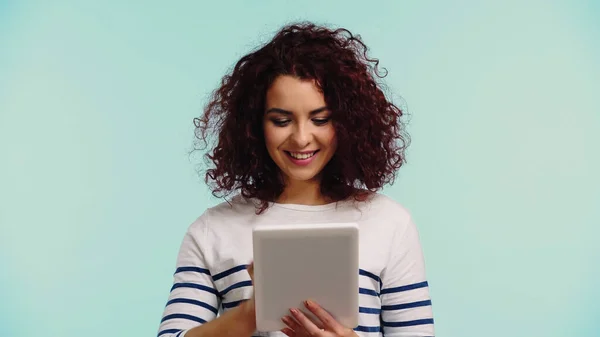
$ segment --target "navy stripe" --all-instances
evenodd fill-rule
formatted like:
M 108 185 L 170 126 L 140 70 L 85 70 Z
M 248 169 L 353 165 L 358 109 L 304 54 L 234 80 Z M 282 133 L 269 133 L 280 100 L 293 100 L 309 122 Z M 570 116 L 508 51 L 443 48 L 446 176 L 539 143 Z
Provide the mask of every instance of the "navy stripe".
M 381 309 L 375 308 L 363 307 L 359 307 L 359 311 L 360 313 L 375 314 L 379 314 L 381 313 Z
M 383 326 L 390 327 L 404 327 L 420 325 L 433 324 L 434 322 L 433 318 L 430 318 L 426 319 L 422 319 L 410 321 L 394 322 L 382 322 Z
M 252 282 L 250 281 L 243 281 L 232 285 L 221 292 L 220 295 L 222 297 L 227 293 L 232 290 L 248 286 L 252 286 Z
M 162 336 L 160 335 L 175 333 L 183 331 L 179 329 L 165 329 L 167 330 L 163 330 L 158 333 L 157 337 Z
M 226 309 L 237 307 L 241 302 L 246 301 L 246 299 L 242 300 L 232 302 L 222 303 L 223 308 Z
M 171 291 L 172 291 L 177 288 L 192 288 L 202 290 L 213 294 L 218 295 L 218 293 L 214 288 L 198 284 L 190 283 L 175 283 L 171 289 Z
M 184 303 L 196 305 L 207 309 L 211 311 L 216 314 L 218 313 L 218 309 L 204 302 L 196 300 L 184 298 L 176 298 L 167 302 L 167 306 L 171 304 L 178 303 Z
M 362 269 L 359 270 L 359 275 L 365 276 L 369 277 L 373 279 L 379 283 L 381 284 L 382 283 L 381 278 L 374 274 Z
M 178 333 L 177 332 L 177 336 L 176 334 L 175 337 L 179 337 L 183 332 L 183 330 Z
M 185 267 L 180 267 L 176 269 L 175 274 L 182 272 L 196 272 L 209 275 L 210 276 L 211 275 L 209 270 L 204 268 L 189 266 L 183 266 Z
M 163 320 L 162 318 L 161 323 L 168 320 L 173 319 L 185 319 L 194 321 L 200 323 L 206 323 L 206 321 L 204 319 L 194 316 L 186 314 L 171 314 L 163 317 Z
M 213 280 L 216 281 L 232 274 L 242 270 L 246 270 L 247 269 L 247 265 L 240 265 L 225 271 L 217 274 L 213 276 Z
M 393 305 L 388 305 L 382 306 L 381 310 L 399 310 L 418 307 L 429 306 L 432 304 L 430 299 L 425 301 L 422 301 L 409 303 Z
M 409 285 L 392 288 L 383 289 L 381 290 L 381 294 L 393 293 L 406 291 L 421 288 L 427 287 L 429 282 L 425 281 L 423 282 Z
M 365 294 L 373 296 L 379 296 L 379 295 L 376 291 L 369 289 L 363 288 L 359 288 L 359 293 L 361 294 Z
M 368 332 L 380 332 L 381 330 L 382 329 L 378 326 L 358 326 L 352 330 L 355 330 L 353 331 Z

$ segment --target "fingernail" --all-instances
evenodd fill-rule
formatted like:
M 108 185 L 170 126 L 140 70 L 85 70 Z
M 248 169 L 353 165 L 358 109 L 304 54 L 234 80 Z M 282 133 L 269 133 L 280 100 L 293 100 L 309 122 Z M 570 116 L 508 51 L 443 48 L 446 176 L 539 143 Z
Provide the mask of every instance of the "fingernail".
M 310 300 L 306 300 L 305 303 L 306 306 L 309 307 L 314 307 L 315 305 L 315 303 L 314 302 Z
M 290 312 L 295 315 L 298 315 L 299 313 L 299 311 L 297 309 L 293 308 L 289 310 L 291 311 Z

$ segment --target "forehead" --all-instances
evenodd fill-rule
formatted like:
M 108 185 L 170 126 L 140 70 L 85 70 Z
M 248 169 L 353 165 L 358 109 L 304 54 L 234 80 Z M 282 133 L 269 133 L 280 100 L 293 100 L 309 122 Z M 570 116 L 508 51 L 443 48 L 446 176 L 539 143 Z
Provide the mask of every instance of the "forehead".
M 306 80 L 291 76 L 284 75 L 276 78 L 267 92 L 266 99 L 266 108 L 271 108 L 275 107 L 297 112 L 304 112 L 325 106 L 325 100 L 323 94 L 319 89 L 314 80 Z

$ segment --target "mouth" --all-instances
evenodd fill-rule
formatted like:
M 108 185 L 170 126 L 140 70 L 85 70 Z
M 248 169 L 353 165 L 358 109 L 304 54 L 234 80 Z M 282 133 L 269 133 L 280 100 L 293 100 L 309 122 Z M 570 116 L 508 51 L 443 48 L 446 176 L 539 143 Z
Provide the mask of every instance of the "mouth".
M 314 150 L 316 151 L 293 152 L 289 151 L 284 151 L 287 155 L 293 159 L 298 160 L 306 160 L 310 159 L 320 151 L 318 150 Z
M 289 161 L 294 164 L 298 166 L 306 166 L 310 164 L 316 157 L 316 156 L 319 151 L 320 150 L 316 150 L 314 151 L 294 152 L 288 151 L 284 151 L 286 154 Z

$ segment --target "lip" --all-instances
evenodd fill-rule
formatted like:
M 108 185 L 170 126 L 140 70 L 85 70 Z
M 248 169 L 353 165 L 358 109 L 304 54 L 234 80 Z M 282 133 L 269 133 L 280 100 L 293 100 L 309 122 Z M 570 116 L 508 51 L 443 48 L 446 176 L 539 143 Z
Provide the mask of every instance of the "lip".
M 296 165 L 301 166 L 305 166 L 310 164 L 320 152 L 321 151 L 318 150 L 314 151 L 304 151 L 298 152 L 294 151 L 294 153 L 307 154 L 314 153 L 314 155 L 306 159 L 297 159 L 291 156 L 290 151 L 284 151 L 286 155 L 286 156 L 290 161 Z

